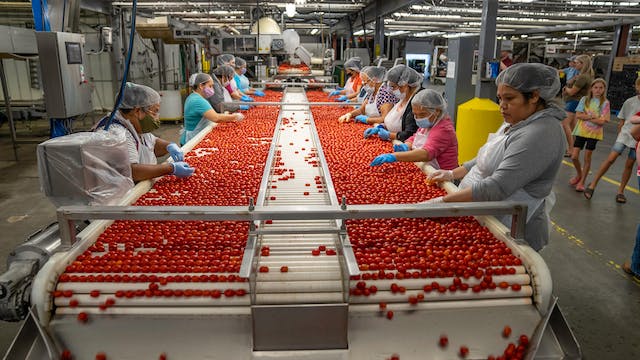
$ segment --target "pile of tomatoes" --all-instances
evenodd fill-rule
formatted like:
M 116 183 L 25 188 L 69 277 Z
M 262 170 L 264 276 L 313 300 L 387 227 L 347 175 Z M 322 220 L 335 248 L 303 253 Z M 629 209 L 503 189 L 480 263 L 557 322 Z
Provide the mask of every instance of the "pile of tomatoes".
M 305 64 L 299 64 L 295 65 L 288 63 L 283 63 L 278 66 L 278 73 L 290 73 L 295 72 L 308 73 L 310 72 L 310 68 Z
M 283 94 L 281 91 L 270 90 L 268 89 L 264 90 L 265 96 L 263 97 L 254 97 L 254 100 L 258 102 L 280 102 L 282 98 Z

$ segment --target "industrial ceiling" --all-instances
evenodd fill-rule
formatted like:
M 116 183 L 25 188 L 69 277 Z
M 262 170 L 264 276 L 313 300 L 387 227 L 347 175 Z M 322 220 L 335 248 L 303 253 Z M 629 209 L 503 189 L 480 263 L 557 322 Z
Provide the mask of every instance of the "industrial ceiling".
M 286 28 L 294 28 L 304 35 L 339 30 L 342 34 L 352 30 L 354 35 L 373 34 L 375 16 L 382 16 L 386 35 L 396 37 L 449 37 L 479 33 L 482 20 L 482 1 L 450 1 L 438 0 L 426 1 L 404 0 L 393 1 L 375 0 L 284 0 L 258 1 L 236 0 L 211 1 L 199 0 L 182 1 L 140 0 L 137 5 L 140 12 L 161 16 L 168 16 L 201 26 L 246 32 L 258 17 L 269 16 L 284 24 Z M 637 49 L 640 35 L 640 1 L 591 1 L 573 0 L 567 1 L 499 0 L 497 31 L 499 36 L 520 38 L 540 41 L 545 43 L 603 50 L 611 47 L 615 25 L 622 24 L 635 25 L 631 45 L 632 50 Z M 15 22 L 17 13 L 30 11 L 29 1 L 0 1 L 0 23 Z M 131 7 L 131 1 L 112 1 L 112 6 Z M 100 0 L 86 0 L 81 3 L 96 2 Z M 363 18 L 366 27 L 363 31 Z

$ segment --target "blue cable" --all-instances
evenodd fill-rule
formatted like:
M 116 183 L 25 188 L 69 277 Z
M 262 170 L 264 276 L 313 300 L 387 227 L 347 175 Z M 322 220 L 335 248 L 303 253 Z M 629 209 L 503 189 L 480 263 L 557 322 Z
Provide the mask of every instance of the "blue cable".
M 113 109 L 105 126 L 105 130 L 108 130 L 118 109 L 122 103 L 122 99 L 126 83 L 130 65 L 133 47 L 136 22 L 137 4 L 137 0 L 133 0 L 133 3 L 131 17 L 131 28 L 129 46 L 125 67 L 121 84 L 119 92 Z

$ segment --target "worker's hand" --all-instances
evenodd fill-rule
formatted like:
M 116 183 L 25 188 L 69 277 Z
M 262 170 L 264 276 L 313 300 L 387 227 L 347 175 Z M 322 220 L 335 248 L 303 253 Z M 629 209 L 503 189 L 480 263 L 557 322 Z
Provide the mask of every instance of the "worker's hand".
M 366 115 L 359 115 L 355 117 L 355 121 L 358 122 L 360 122 L 364 124 L 368 124 L 367 123 L 368 116 Z
M 347 96 L 343 95 L 339 97 L 338 97 L 337 101 L 344 102 L 344 101 L 348 101 L 348 100 Z
M 250 97 L 246 95 L 242 95 L 241 100 L 241 101 L 246 102 L 252 102 L 254 101 L 253 98 Z
M 249 110 L 250 108 L 250 106 L 248 105 L 239 105 L 239 109 L 242 110 Z
M 351 120 L 351 116 L 352 116 L 350 112 L 343 115 L 338 118 L 339 123 L 343 123 L 348 122 Z
M 390 140 L 390 132 L 384 128 L 380 127 L 379 128 L 378 135 L 380 139 L 386 141 Z
M 166 149 L 169 154 L 174 161 L 175 162 L 184 161 L 184 154 L 179 146 L 175 143 L 171 143 L 167 145 Z
M 183 178 L 191 176 L 194 173 L 195 169 L 189 166 L 189 164 L 185 162 L 179 161 L 181 162 L 176 162 L 172 163 L 173 169 L 173 170 L 172 174 L 180 178 Z
M 379 128 L 377 127 L 371 127 L 373 128 L 369 128 L 364 131 L 364 138 L 366 139 L 374 135 L 377 135 L 379 131 Z
M 394 144 L 393 147 L 394 152 L 402 152 L 409 151 L 409 147 L 407 144 L 401 143 L 403 144 Z
M 427 180 L 429 182 L 438 182 L 449 181 L 453 181 L 454 179 L 453 171 L 451 170 L 437 170 L 432 173 L 428 175 Z
M 344 87 L 336 87 L 337 92 L 338 91 L 340 91 L 344 90 Z
M 370 166 L 377 166 L 381 165 L 385 163 L 392 163 L 397 161 L 396 155 L 392 154 L 382 154 L 374 158 L 374 159 L 370 164 Z
M 421 202 L 418 204 L 439 204 L 444 203 L 443 196 L 438 196 L 440 197 L 433 198 L 426 201 Z
M 244 114 L 240 113 L 234 113 L 233 115 L 234 117 L 236 122 L 244 120 L 245 118 Z
M 331 91 L 329 94 L 329 97 L 337 96 L 340 95 L 341 90 L 333 90 L 335 91 Z
M 255 90 L 254 93 L 254 95 L 260 97 L 264 97 L 265 95 L 266 94 L 262 91 L 260 90 Z

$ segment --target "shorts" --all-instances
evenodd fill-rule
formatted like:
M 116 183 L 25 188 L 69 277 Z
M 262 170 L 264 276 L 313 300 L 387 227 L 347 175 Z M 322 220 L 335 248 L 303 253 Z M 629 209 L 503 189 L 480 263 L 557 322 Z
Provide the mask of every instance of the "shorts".
M 613 146 L 612 147 L 611 151 L 615 152 L 621 155 L 623 154 L 624 150 L 628 148 L 629 149 L 628 158 L 631 159 L 635 160 L 636 158 L 636 150 L 633 148 L 629 147 L 624 144 L 620 142 L 615 142 Z
M 579 136 L 574 136 L 574 148 L 578 148 L 582 150 L 584 148 L 586 143 L 586 150 L 588 150 L 592 151 L 596 149 L 596 145 L 599 140 L 590 138 L 587 138 Z
M 572 113 L 573 113 L 577 112 L 575 111 L 579 103 L 579 100 L 567 100 L 565 104 L 565 111 Z

